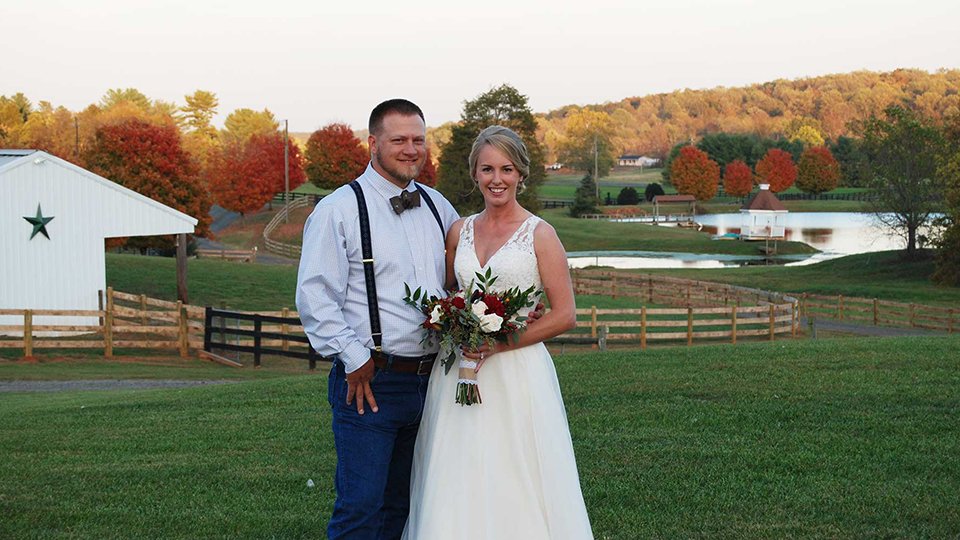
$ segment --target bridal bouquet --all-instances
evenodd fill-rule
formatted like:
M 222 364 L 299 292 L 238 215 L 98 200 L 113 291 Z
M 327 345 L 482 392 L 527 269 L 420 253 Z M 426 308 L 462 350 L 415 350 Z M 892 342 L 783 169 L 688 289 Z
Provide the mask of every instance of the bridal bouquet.
M 532 287 L 522 291 L 517 287 L 501 292 L 494 292 L 491 288 L 497 279 L 488 268 L 485 274 L 476 273 L 476 280 L 471 282 L 467 289 L 450 291 L 446 297 L 429 296 L 419 288 L 414 291 L 406 284 L 404 302 L 420 311 L 426 317 L 422 325 L 426 332 L 422 342 L 427 346 L 438 340 L 440 344 L 440 359 L 447 374 L 453 365 L 458 347 L 476 348 L 486 344 L 492 347 L 496 342 L 507 342 L 518 339 L 520 333 L 526 326 L 526 317 L 517 315 L 521 308 L 532 307 L 539 292 Z M 476 378 L 477 363 L 465 358 L 460 359 L 456 403 L 467 405 L 482 402 Z

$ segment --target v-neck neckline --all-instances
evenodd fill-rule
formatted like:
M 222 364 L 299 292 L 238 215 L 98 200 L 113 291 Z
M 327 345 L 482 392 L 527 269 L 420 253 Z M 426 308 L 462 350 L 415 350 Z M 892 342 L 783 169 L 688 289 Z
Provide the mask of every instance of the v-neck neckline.
M 473 240 L 473 253 L 478 264 L 480 264 L 481 269 L 487 268 L 492 259 L 507 245 L 514 240 L 526 223 L 531 219 L 535 217 L 535 215 L 530 215 L 524 220 L 508 238 L 505 242 L 504 242 L 492 253 L 490 255 L 485 263 L 481 263 L 477 252 L 476 241 L 477 236 L 476 233 L 475 224 L 476 216 L 472 219 L 470 224 Z

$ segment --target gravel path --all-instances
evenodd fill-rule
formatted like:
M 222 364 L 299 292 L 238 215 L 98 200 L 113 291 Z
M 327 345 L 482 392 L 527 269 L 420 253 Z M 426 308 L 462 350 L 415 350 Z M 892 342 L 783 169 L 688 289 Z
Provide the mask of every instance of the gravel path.
M 237 381 L 215 380 L 173 380 L 151 379 L 125 379 L 123 380 L 80 380 L 58 381 L 0 381 L 0 392 L 50 392 L 104 390 L 135 389 L 168 388 L 176 388 L 207 385 L 214 385 L 231 383 Z

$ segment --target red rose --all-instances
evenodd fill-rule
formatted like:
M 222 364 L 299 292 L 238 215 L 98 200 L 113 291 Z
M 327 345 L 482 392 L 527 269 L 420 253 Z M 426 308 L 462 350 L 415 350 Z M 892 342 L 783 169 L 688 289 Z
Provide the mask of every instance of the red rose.
M 452 301 L 453 306 L 460 310 L 461 310 L 465 309 L 466 305 L 464 298 L 458 297 L 454 297 Z
M 490 294 L 484 296 L 484 301 L 487 306 L 486 314 L 494 313 L 501 317 L 505 317 L 505 308 L 503 304 L 497 296 Z

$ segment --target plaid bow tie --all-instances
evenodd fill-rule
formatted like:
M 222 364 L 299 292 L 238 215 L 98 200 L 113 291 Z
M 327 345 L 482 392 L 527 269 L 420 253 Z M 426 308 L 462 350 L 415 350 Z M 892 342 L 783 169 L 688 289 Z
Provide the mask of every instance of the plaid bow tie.
M 399 196 L 391 197 L 389 200 L 394 212 L 399 215 L 400 214 L 407 209 L 420 206 L 421 199 L 419 191 L 414 191 L 414 192 L 403 190 Z

